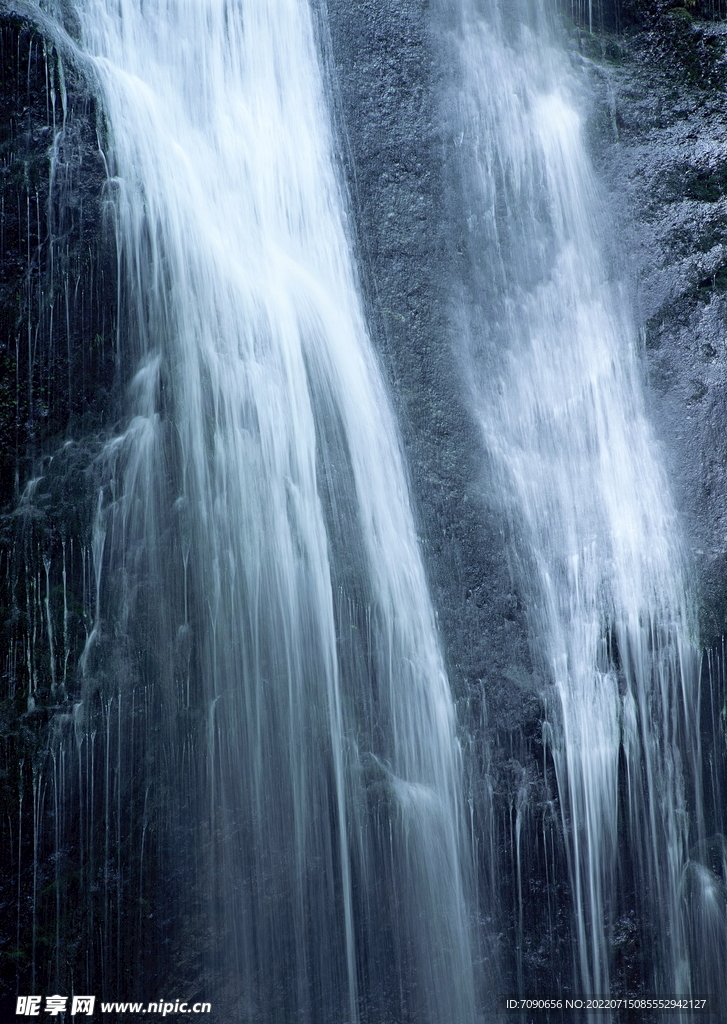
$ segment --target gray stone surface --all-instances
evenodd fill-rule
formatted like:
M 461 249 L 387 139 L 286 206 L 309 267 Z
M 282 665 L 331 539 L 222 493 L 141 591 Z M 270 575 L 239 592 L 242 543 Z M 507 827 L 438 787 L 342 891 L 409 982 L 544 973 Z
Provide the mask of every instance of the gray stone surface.
M 598 99 L 591 122 L 593 158 L 608 192 L 608 208 L 615 217 L 616 252 L 621 276 L 625 279 L 640 333 L 647 380 L 649 411 L 667 464 L 693 573 L 703 645 L 712 645 L 725 633 L 727 607 L 727 100 L 723 79 L 727 24 L 695 23 L 685 26 L 676 44 L 666 48 L 659 32 L 645 31 L 626 36 L 618 42 L 618 63 L 597 58 L 590 71 Z M 696 45 L 704 67 L 713 74 L 691 74 L 689 58 Z
M 570 956 L 568 915 L 547 919 L 549 905 L 563 905 L 563 871 L 553 883 L 554 865 L 543 862 L 541 837 L 555 825 L 552 771 L 544 777 L 541 729 L 543 710 L 531 660 L 525 614 L 509 559 L 509 527 L 486 464 L 482 440 L 470 407 L 454 299 L 470 274 L 468 232 L 448 120 L 439 84 L 452 73 L 446 48 L 446 10 L 418 0 L 329 0 L 331 73 L 340 137 L 345 140 L 345 173 L 370 328 L 387 377 L 400 426 L 409 469 L 415 514 L 450 680 L 459 712 L 477 859 L 485 972 L 491 991 L 513 989 L 515 970 L 524 970 L 534 991 L 566 971 Z M 522 830 L 521 874 L 526 908 L 522 930 L 517 923 L 513 830 L 516 817 Z M 551 849 L 561 856 L 557 837 Z
M 470 701 L 484 682 L 492 723 L 507 730 L 520 727 L 529 714 L 537 718 L 537 701 L 511 681 L 528 677 L 529 664 L 522 609 L 506 562 L 506 524 L 491 500 L 478 430 L 467 404 L 468 386 L 456 352 L 458 327 L 453 318 L 451 297 L 458 278 L 456 235 L 461 226 L 453 221 L 447 194 L 446 127 L 441 122 L 434 87 L 440 72 L 438 42 L 432 34 L 428 5 L 420 2 L 363 1 L 353 8 L 342 0 L 329 1 L 334 86 L 338 91 L 339 126 L 347 144 L 347 178 L 372 336 L 381 357 L 399 419 L 410 471 L 416 515 L 455 694 L 460 701 Z

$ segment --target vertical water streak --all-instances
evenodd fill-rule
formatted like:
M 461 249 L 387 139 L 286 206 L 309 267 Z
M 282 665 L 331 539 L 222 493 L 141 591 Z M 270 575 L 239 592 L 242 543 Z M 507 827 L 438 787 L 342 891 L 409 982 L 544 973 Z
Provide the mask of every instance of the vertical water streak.
M 630 914 L 636 916 L 642 947 L 653 950 L 650 975 L 642 981 L 652 991 L 690 993 L 697 960 L 689 936 L 697 909 L 684 890 L 691 845 L 702 835 L 699 727 L 699 663 L 693 614 L 685 586 L 683 559 L 670 491 L 644 409 L 633 329 L 623 298 L 607 275 L 599 249 L 597 190 L 586 152 L 581 111 L 583 86 L 556 42 L 541 3 L 463 0 L 454 36 L 460 77 L 456 103 L 475 298 L 468 314 L 475 404 L 494 477 L 514 525 L 516 558 L 529 600 L 534 652 L 543 678 L 568 862 L 576 943 L 574 982 L 580 992 L 609 993 L 612 984 L 616 925 Z
M 469 882 L 460 806 L 460 767 L 453 712 L 411 517 L 395 425 L 365 329 L 346 234 L 311 12 L 303 0 L 80 0 L 75 6 L 82 49 L 96 67 L 111 135 L 109 202 L 113 205 L 122 274 L 121 364 L 133 367 L 125 429 L 107 445 L 97 467 L 100 484 L 94 537 L 95 603 L 93 626 L 81 661 L 87 715 L 101 692 L 106 844 L 122 834 L 122 816 L 138 829 L 141 851 L 136 868 L 127 851 L 104 849 L 104 934 L 112 941 L 111 905 L 133 895 L 141 921 L 149 813 L 164 825 L 170 911 L 203 933 L 206 984 L 244 1020 L 343 1021 L 397 1019 L 464 1024 L 475 1019 L 471 941 L 466 901 Z M 128 808 L 112 803 L 134 761 Z M 130 710 L 148 692 L 144 731 Z M 87 836 L 95 801 L 87 795 Z M 92 734 L 82 743 L 93 762 Z

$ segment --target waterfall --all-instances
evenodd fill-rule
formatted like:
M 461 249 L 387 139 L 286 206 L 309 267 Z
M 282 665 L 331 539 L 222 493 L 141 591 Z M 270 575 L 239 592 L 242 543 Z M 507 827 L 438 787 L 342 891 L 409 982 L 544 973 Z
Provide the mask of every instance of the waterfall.
M 451 107 L 463 185 L 471 282 L 464 288 L 460 318 L 467 336 L 465 359 L 493 485 L 499 492 L 514 532 L 513 559 L 528 603 L 533 651 L 546 711 L 542 738 L 555 767 L 569 882 L 574 941 L 575 992 L 606 995 L 625 979 L 613 977 L 617 932 L 631 921 L 648 956 L 647 992 L 685 994 L 723 982 L 697 939 L 703 896 L 689 896 L 689 877 L 708 871 L 691 849 L 704 839 L 701 781 L 699 659 L 695 621 L 674 507 L 657 444 L 646 416 L 637 340 L 623 292 L 609 274 L 603 257 L 599 195 L 585 147 L 583 77 L 560 46 L 541 3 L 464 0 L 450 34 L 459 75 Z
M 130 380 L 119 426 L 93 466 L 97 498 L 88 574 L 90 630 L 81 661 L 83 691 L 73 714 L 58 722 L 67 774 L 64 828 L 80 835 L 78 896 L 87 942 L 87 976 L 101 977 L 108 998 L 123 998 L 127 984 L 193 985 L 234 1021 L 403 1021 L 466 1024 L 476 1018 L 468 900 L 471 881 L 460 815 L 460 759 L 454 715 L 412 520 L 396 428 L 364 322 L 338 179 L 313 15 L 303 0 L 80 0 L 62 6 L 67 27 L 98 82 L 108 137 L 107 211 L 116 239 L 120 280 L 117 365 Z M 61 837 L 56 855 L 69 856 Z
M 588 147 L 598 143 L 591 85 L 600 71 L 562 36 L 558 10 L 603 24 L 603 5 L 546 0 L 443 0 L 438 4 L 327 4 L 314 0 L 11 0 L 2 27 L 8 74 L 2 222 L 9 273 L 0 311 L 13 334 L 2 356 L 4 478 L 0 549 L 3 578 L 2 803 L 0 895 L 15 932 L 0 965 L 0 1000 L 88 992 L 102 1001 L 206 1002 L 219 1024 L 490 1024 L 508 997 L 707 995 L 726 1003 L 725 647 L 702 658 L 691 560 L 642 383 L 645 360 Z M 367 324 L 377 323 L 404 415 L 420 509 L 415 521 L 395 418 Z M 372 262 L 359 282 L 343 170 L 360 192 L 356 229 Z M 460 715 L 456 716 L 426 576 L 434 582 Z M 426 572 L 414 523 L 426 534 Z

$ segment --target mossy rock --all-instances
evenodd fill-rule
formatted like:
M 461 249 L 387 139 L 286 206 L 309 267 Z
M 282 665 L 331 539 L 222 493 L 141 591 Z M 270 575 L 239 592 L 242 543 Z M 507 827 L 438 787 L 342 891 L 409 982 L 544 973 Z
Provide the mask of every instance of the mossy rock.
M 675 7 L 670 9 L 666 12 L 665 16 L 673 25 L 691 28 L 694 21 L 693 15 L 684 7 Z

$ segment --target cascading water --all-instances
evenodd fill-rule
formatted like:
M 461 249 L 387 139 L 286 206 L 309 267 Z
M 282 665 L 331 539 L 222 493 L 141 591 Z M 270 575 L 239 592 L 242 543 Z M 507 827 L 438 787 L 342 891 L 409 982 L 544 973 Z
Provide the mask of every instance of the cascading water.
M 496 661 L 514 687 L 542 695 L 544 752 L 531 713 L 488 723 L 507 738 L 490 758 L 481 749 L 488 726 L 475 693 L 467 755 L 470 814 L 460 821 L 460 751 L 414 532 L 394 424 L 363 322 L 315 43 L 317 23 L 305 0 L 49 0 L 29 16 L 40 36 L 11 27 L 15 94 L 49 110 L 24 124 L 27 144 L 52 137 L 48 210 L 27 168 L 16 241 L 28 265 L 21 338 L 16 337 L 16 418 L 21 425 L 15 503 L 2 522 L 8 645 L 2 680 L 19 727 L 3 729 L 4 782 L 2 906 L 13 904 L 13 962 L 1 951 L 2 982 L 14 973 L 16 991 L 94 992 L 102 999 L 206 999 L 219 1022 L 473 1023 L 501 995 L 710 993 L 725 1002 L 724 651 L 700 667 L 674 508 L 644 410 L 633 327 L 601 254 L 598 195 L 583 143 L 584 75 L 560 48 L 543 0 L 461 0 L 450 37 L 460 80 L 452 134 L 459 159 L 451 222 L 468 228 L 452 264 L 465 268 L 457 317 L 471 341 L 465 359 L 495 498 L 509 515 L 513 562 L 529 607 L 532 665 L 517 621 L 519 651 Z M 85 238 L 98 227 L 75 177 L 93 147 L 86 93 L 91 78 L 103 103 L 94 125 L 105 153 L 107 234 L 85 268 Z M 401 215 L 415 172 L 428 180 L 411 215 L 436 207 L 431 140 L 370 203 Z M 124 390 L 120 405 L 84 417 L 91 395 Z M 120 290 L 112 303 L 105 261 L 115 238 Z M 118 307 L 115 391 L 108 326 Z M 540 899 L 546 935 L 537 934 L 529 909 Z M 474 559 L 480 595 L 493 576 Z M 454 473 L 447 501 L 467 497 Z M 480 877 L 481 894 L 479 937 L 472 909 Z M 47 279 L 29 268 L 41 265 L 49 231 Z M 473 964 L 489 962 L 490 993 Z M 54 423 L 35 437 L 34 416 Z
M 72 717 L 59 722 L 68 774 L 65 817 L 58 827 L 80 836 L 79 900 L 89 938 L 88 977 L 102 977 L 107 996 L 122 998 L 130 977 L 183 986 L 185 965 L 216 1006 L 236 1021 L 423 1021 L 462 1024 L 474 1020 L 474 987 L 454 716 L 415 538 L 395 426 L 364 326 L 334 166 L 312 15 L 305 0 L 79 0 L 64 16 L 99 84 L 110 136 L 108 207 L 117 238 L 120 274 L 119 366 L 132 368 L 125 428 L 107 444 L 95 467 L 99 483 L 93 542 L 92 626 L 81 662 L 84 691 Z M 54 976 L 64 976 L 59 952 Z
M 556 769 L 574 923 L 574 986 L 582 993 L 604 994 L 626 981 L 613 975 L 617 925 L 635 914 L 641 950 L 651 951 L 643 983 L 650 992 L 677 993 L 724 989 L 715 958 L 700 948 L 697 922 L 705 895 L 690 894 L 690 877 L 708 868 L 690 861 L 691 847 L 705 838 L 700 792 L 699 662 L 693 613 L 685 585 L 685 570 L 669 488 L 645 414 L 633 331 L 621 294 L 608 277 L 599 250 L 597 191 L 584 146 L 579 79 L 556 43 L 541 3 L 463 0 L 454 37 L 460 76 L 456 114 L 476 299 L 470 300 L 468 365 L 475 384 L 474 399 L 495 481 L 508 507 L 515 534 L 515 556 L 529 601 L 534 657 L 543 680 L 547 717 L 543 732 Z

